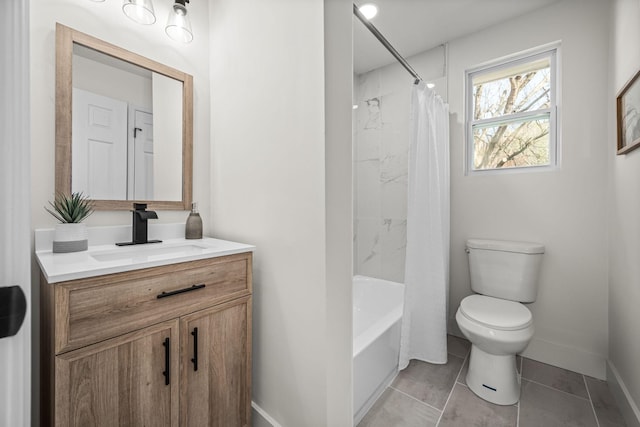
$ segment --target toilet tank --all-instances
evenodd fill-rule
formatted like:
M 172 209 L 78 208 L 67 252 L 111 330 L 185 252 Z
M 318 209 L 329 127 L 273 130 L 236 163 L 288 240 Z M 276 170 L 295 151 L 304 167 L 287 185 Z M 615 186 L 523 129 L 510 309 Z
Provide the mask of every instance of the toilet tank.
M 466 242 L 469 261 L 471 287 L 474 292 L 493 297 L 521 302 L 534 302 L 537 296 L 538 282 L 541 262 L 544 251 L 544 245 L 537 243 L 479 239 L 471 239 Z

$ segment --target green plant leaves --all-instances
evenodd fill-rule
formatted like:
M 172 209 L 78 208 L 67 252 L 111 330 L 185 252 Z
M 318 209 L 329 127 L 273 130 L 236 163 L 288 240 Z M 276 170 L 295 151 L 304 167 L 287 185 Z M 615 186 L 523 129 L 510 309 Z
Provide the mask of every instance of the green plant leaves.
M 81 192 L 75 192 L 70 195 L 62 193 L 57 193 L 53 203 L 49 200 L 49 205 L 54 209 L 52 210 L 46 207 L 44 209 L 62 223 L 79 223 L 93 213 L 93 202 Z

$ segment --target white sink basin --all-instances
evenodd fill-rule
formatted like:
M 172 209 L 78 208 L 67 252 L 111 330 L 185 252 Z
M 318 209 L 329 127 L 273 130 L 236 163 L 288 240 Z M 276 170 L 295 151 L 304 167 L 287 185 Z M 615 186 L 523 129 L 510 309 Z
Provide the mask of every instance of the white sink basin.
M 212 249 L 208 246 L 195 244 L 185 244 L 170 246 L 158 246 L 158 244 L 146 244 L 144 245 L 135 245 L 112 250 L 93 253 L 88 253 L 91 257 L 100 262 L 124 261 L 127 260 L 139 262 L 142 261 L 150 261 L 201 254 L 203 251 Z

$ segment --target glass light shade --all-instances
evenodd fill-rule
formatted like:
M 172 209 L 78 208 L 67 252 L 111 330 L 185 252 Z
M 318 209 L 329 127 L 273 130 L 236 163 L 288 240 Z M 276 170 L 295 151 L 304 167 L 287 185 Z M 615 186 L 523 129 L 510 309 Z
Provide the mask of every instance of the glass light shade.
M 153 5 L 151 0 L 124 0 L 122 9 L 125 15 L 136 22 L 145 25 L 150 25 L 156 22 Z
M 193 39 L 193 35 L 189 18 L 187 14 L 186 6 L 176 3 L 173 7 L 173 11 L 169 14 L 169 18 L 165 30 L 168 36 L 173 40 L 184 43 L 190 43 Z
M 378 11 L 378 7 L 374 4 L 368 3 L 363 5 L 358 8 L 359 10 L 364 16 L 367 20 L 369 20 L 373 18 L 377 15 Z

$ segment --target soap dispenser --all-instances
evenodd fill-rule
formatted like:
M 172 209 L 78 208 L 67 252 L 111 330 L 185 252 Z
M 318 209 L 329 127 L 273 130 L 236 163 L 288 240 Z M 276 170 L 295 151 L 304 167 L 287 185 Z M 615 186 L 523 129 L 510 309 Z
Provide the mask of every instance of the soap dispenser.
M 192 205 L 192 209 L 188 217 L 186 222 L 185 237 L 187 239 L 202 239 L 203 229 L 202 220 L 198 212 L 197 207 L 197 203 L 193 202 Z

